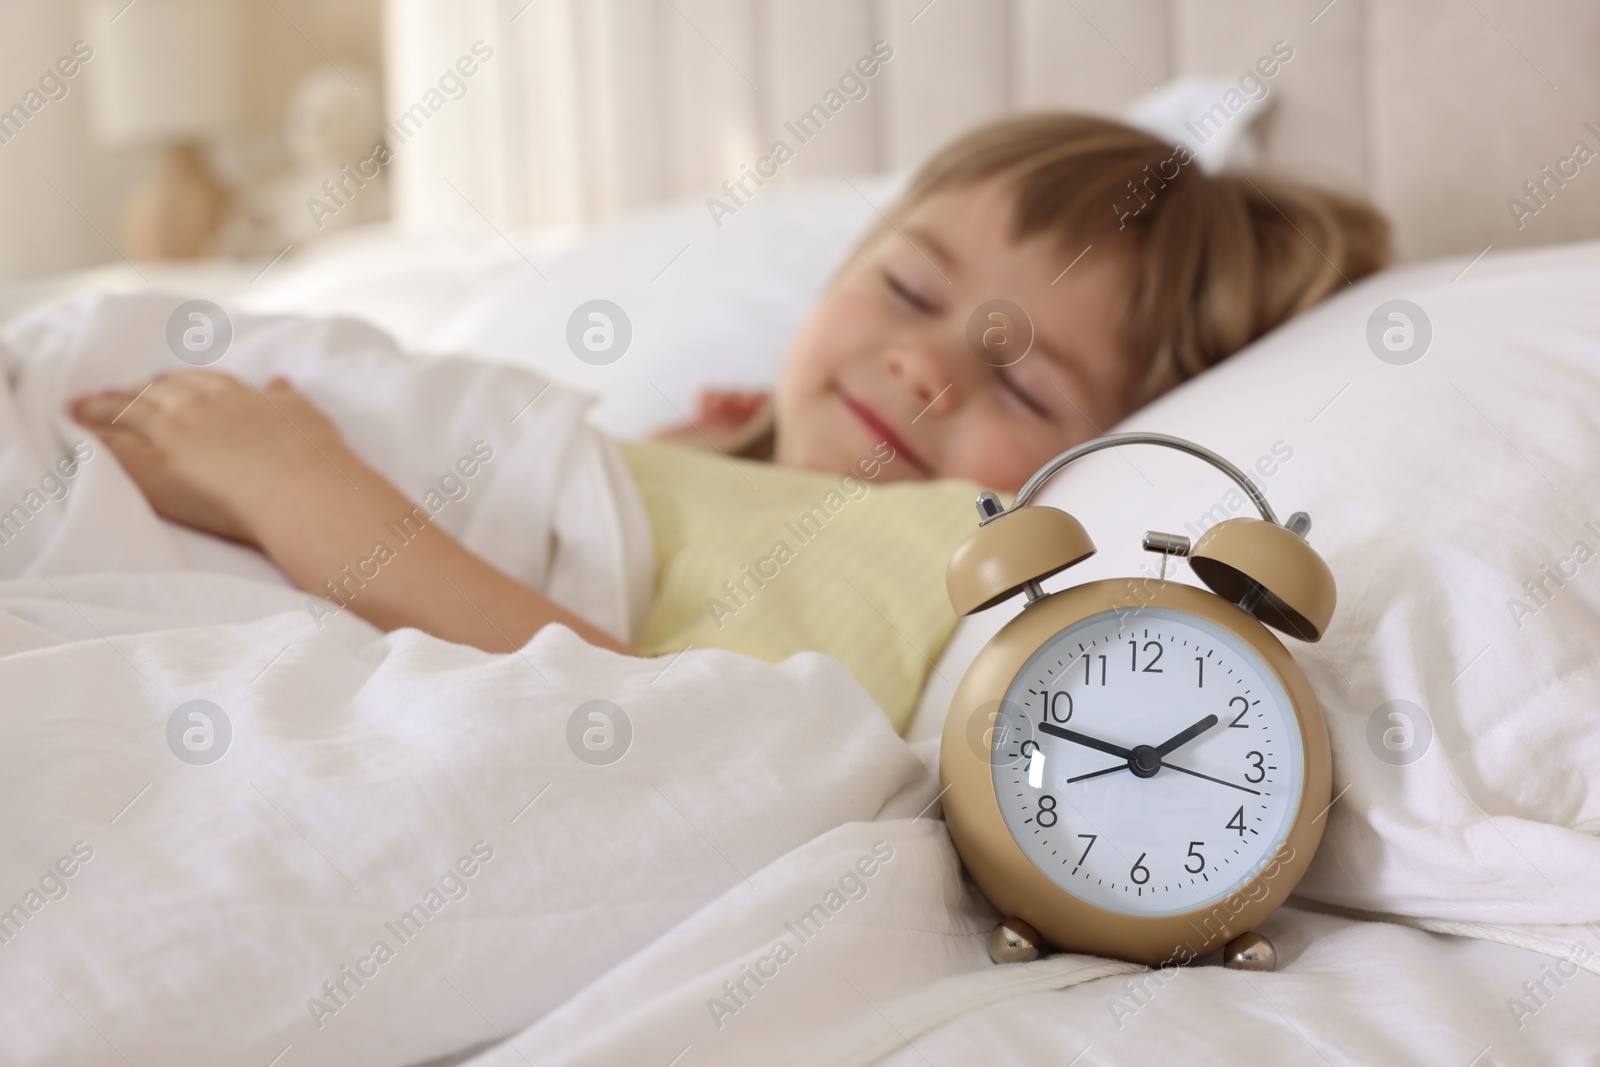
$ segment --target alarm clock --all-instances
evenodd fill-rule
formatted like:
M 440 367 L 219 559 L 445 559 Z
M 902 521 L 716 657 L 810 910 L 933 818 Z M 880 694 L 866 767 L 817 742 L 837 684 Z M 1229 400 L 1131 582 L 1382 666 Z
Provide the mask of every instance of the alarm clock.
M 956 689 L 944 726 L 940 762 L 944 815 L 953 842 L 972 880 L 1006 918 L 991 934 L 990 953 L 997 963 L 1035 959 L 1043 945 L 1155 965 L 1181 964 L 1225 948 L 1228 965 L 1269 971 L 1276 964 L 1273 946 L 1254 929 L 1294 891 L 1319 845 L 1331 787 L 1330 744 L 1317 694 L 1271 628 L 1307 642 L 1319 641 L 1333 614 L 1337 592 L 1329 567 L 1305 541 L 1311 518 L 1299 511 L 1282 524 L 1250 478 L 1222 457 L 1187 440 L 1156 433 L 1121 433 L 1098 438 L 1062 453 L 1032 476 L 1007 509 L 992 492 L 978 496 L 979 526 L 955 551 L 947 572 L 948 594 L 959 616 L 985 610 L 1021 593 L 1027 603 L 980 651 Z M 1097 550 L 1082 524 L 1066 511 L 1028 503 L 1048 479 L 1083 455 L 1132 443 L 1167 446 L 1208 462 L 1236 482 L 1262 516 L 1226 518 L 1196 539 L 1148 530 L 1142 546 L 1161 555 L 1160 577 L 1097 580 L 1046 593 L 1039 582 L 1081 562 Z M 1206 588 L 1165 580 L 1167 556 L 1184 556 Z

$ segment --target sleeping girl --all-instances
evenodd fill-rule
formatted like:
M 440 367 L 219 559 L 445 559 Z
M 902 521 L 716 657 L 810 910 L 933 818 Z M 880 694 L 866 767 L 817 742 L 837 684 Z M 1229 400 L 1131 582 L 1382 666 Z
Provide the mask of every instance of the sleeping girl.
M 72 414 L 104 442 L 162 517 L 259 548 L 299 587 L 311 592 L 399 516 L 421 516 L 425 530 L 350 607 L 380 629 L 409 627 L 494 652 L 515 651 L 548 624 L 564 624 L 595 645 L 642 656 L 719 646 L 775 661 L 808 649 L 841 659 L 901 729 L 954 623 L 942 577 L 953 547 L 975 526 L 974 497 L 981 487 L 1011 494 L 1052 455 L 1108 431 L 1120 419 L 1388 260 L 1388 225 L 1370 206 L 1285 179 L 1203 174 L 1182 149 L 1116 122 L 1066 113 L 1007 118 L 969 132 L 932 158 L 848 257 L 797 331 L 772 394 L 705 393 L 691 423 L 646 442 L 619 442 L 651 523 L 656 549 L 655 599 L 642 633 L 614 634 L 477 556 L 436 525 L 344 443 L 339 429 L 281 377 L 260 391 L 224 373 L 195 369 L 158 376 L 147 389 L 113 390 L 74 399 Z

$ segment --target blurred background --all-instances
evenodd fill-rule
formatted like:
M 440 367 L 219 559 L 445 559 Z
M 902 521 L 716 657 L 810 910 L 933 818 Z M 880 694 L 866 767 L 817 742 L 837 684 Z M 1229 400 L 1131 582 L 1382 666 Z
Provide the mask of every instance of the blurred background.
M 1600 237 L 1600 63 L 1600 6 L 1575 0 L 1311 0 L 341 0 L 0 0 L 0 286 L 100 265 L 224 258 L 262 266 L 352 227 L 393 226 L 410 233 L 465 223 L 497 230 L 588 227 L 667 202 L 716 198 L 737 209 L 724 184 L 757 167 L 780 138 L 794 150 L 754 189 L 901 171 L 968 125 L 1005 111 L 1058 106 L 1120 116 L 1174 79 L 1204 79 L 1189 97 L 1239 84 L 1251 101 L 1233 157 L 1369 196 L 1395 220 L 1402 260 Z M 857 98 L 834 90 L 880 40 L 889 52 Z M 789 127 L 820 104 L 827 124 L 802 143 Z M 1278 48 L 1273 76 L 1244 79 Z

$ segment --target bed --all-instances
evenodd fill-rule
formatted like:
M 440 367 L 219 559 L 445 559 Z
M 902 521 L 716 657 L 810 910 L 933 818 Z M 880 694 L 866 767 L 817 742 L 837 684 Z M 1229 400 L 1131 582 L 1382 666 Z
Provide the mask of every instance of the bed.
M 90 459 L 0 556 L 0 805 L 8 814 L 0 904 L 28 912 L 0 944 L 0 1013 L 12 1062 L 342 1064 L 1124 1063 L 1179 1056 L 1194 1062 L 1593 1063 L 1600 1059 L 1600 589 L 1589 561 L 1599 546 L 1600 242 L 1425 262 L 1366 279 L 1108 431 L 1153 430 L 1195 439 L 1256 472 L 1279 512 L 1304 509 L 1341 589 L 1335 623 L 1319 646 L 1286 641 L 1329 712 L 1336 791 L 1321 852 L 1295 898 L 1266 925 L 1283 962 L 1273 975 L 1196 966 L 1171 974 L 1074 954 L 996 967 L 984 948 L 997 915 L 963 874 L 940 820 L 936 746 L 954 681 L 1015 605 L 968 618 L 941 652 L 904 738 L 835 661 L 807 654 L 774 666 L 715 650 L 628 661 L 550 628 L 516 654 L 496 657 L 405 630 L 385 637 L 348 615 L 324 621 L 260 559 L 156 521 L 106 457 Z M 228 368 L 255 378 L 288 367 L 406 490 L 423 493 L 477 436 L 492 437 L 498 459 L 439 521 L 506 567 L 555 582 L 574 565 L 552 542 L 630 559 L 629 515 L 596 499 L 595 434 L 636 434 L 677 419 L 702 384 L 768 384 L 790 333 L 852 239 L 894 191 L 896 178 L 814 184 L 755 204 L 726 230 L 712 231 L 701 203 L 679 204 L 581 238 L 562 232 L 359 232 L 267 269 L 209 267 L 139 276 L 113 268 L 5 294 L 7 389 L 0 411 L 0 495 L 21 500 L 75 437 L 53 404 L 86 382 L 134 380 L 166 358 L 160 329 L 179 300 L 203 296 L 227 307 L 241 328 Z M 1041 498 L 1081 517 L 1102 548 L 1070 581 L 1155 572 L 1138 539 L 1148 527 L 1192 533 L 1242 508 L 1226 487 L 1156 449 L 1080 462 Z M 584 364 L 561 341 L 571 309 L 594 297 L 615 301 L 634 323 L 631 349 L 609 367 Z M 631 741 L 613 764 L 574 759 L 573 714 L 596 701 L 624 710 Z M 179 758 L 173 716 L 196 699 L 225 707 L 231 743 L 213 764 Z M 1400 763 L 1371 741 L 1374 716 L 1398 699 L 1420 710 L 1427 739 Z M 1429 338 L 1403 360 L 1368 338 L 1392 300 L 1422 308 Z M 616 625 L 636 610 L 637 573 L 596 591 Z M 566 516 L 526 505 L 532 486 L 573 504 Z M 825 927 L 791 928 L 831 895 Z M 397 427 L 431 427 L 394 448 Z

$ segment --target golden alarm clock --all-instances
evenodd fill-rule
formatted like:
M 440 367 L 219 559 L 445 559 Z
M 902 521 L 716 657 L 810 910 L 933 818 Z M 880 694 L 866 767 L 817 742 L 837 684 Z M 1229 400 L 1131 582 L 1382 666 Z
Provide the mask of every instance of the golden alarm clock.
M 1268 626 L 1305 641 L 1319 641 L 1334 612 L 1336 592 L 1330 569 L 1305 540 L 1311 519 L 1299 512 L 1281 524 L 1251 479 L 1228 461 L 1191 441 L 1151 432 L 1101 436 L 1061 454 L 1032 476 L 1007 510 L 993 493 L 978 497 L 980 527 L 954 552 L 946 583 L 957 614 L 971 614 L 1023 593 L 1028 603 L 978 654 L 957 688 L 945 723 L 940 760 L 944 813 L 950 835 L 973 881 L 1007 919 L 994 929 L 989 948 L 997 962 L 1035 958 L 1043 945 L 1157 965 L 1181 964 L 1224 948 L 1232 966 L 1271 969 L 1274 948 L 1254 930 L 1298 885 L 1320 841 L 1331 787 L 1330 745 L 1321 707 L 1305 675 Z M 1164 445 L 1205 460 L 1236 481 L 1262 515 L 1219 521 L 1196 540 L 1147 531 L 1143 547 L 1162 554 L 1162 577 L 1097 580 L 1045 594 L 1039 583 L 1096 552 L 1081 522 L 1063 510 L 1028 503 L 1048 478 L 1084 454 L 1128 444 Z M 1167 555 L 1184 556 L 1207 589 L 1164 579 Z

